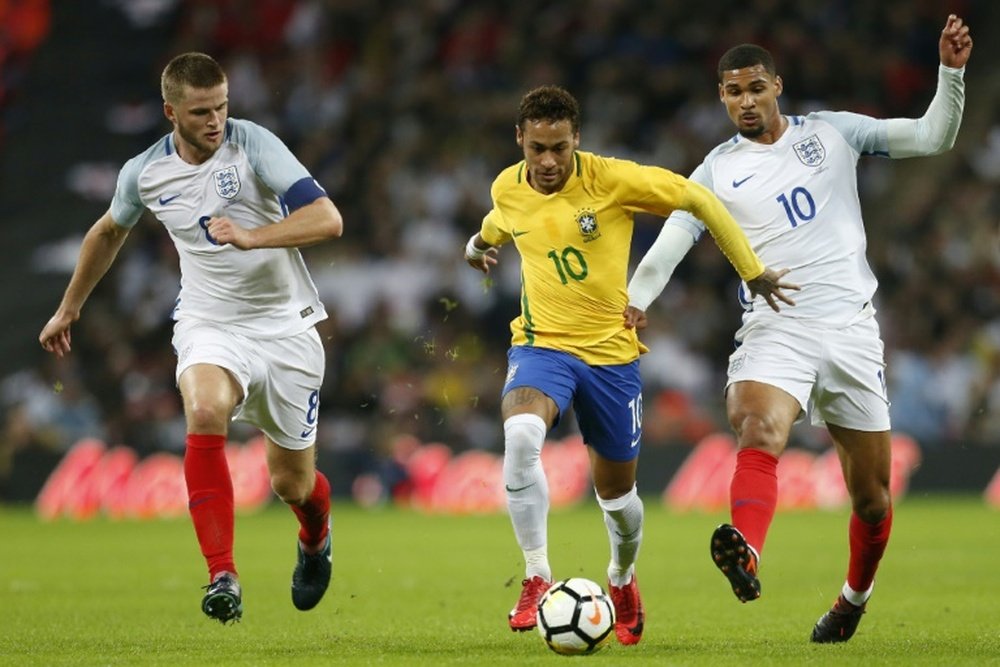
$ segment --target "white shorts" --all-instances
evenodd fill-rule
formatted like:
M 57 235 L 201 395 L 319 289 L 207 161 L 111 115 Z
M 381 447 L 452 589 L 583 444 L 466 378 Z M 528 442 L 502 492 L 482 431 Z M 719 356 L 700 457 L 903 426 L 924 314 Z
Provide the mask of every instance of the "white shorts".
M 748 323 L 737 332 L 736 339 L 739 346 L 729 359 L 727 387 L 735 382 L 754 381 L 773 385 L 787 392 L 798 401 L 804 414 L 808 411 L 813 425 L 822 426 L 829 423 L 851 429 L 874 432 L 890 430 L 889 403 L 886 388 L 884 349 L 876 319 L 871 315 L 839 329 L 828 329 L 811 326 L 787 319 Z
M 315 444 L 319 405 L 319 393 L 325 373 L 325 353 L 317 331 L 313 328 L 291 336 L 272 339 L 248 337 L 216 324 L 182 319 L 175 324 L 172 343 L 178 358 L 175 377 L 179 379 L 184 370 L 195 364 L 211 364 L 228 370 L 241 386 L 244 398 L 235 411 L 232 419 L 251 423 L 282 448 L 293 450 L 305 449 Z

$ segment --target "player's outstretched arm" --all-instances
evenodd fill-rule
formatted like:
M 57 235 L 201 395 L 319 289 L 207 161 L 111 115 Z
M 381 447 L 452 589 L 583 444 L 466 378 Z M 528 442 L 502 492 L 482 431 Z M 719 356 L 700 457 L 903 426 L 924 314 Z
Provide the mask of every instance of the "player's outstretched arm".
M 752 294 L 762 296 L 773 311 L 780 312 L 779 301 L 793 307 L 796 302 L 786 295 L 783 290 L 800 290 L 800 285 L 782 281 L 781 278 L 788 273 L 788 269 L 776 270 L 766 267 L 752 249 L 743 231 L 732 217 L 719 199 L 708 189 L 691 180 L 688 188 L 692 201 L 691 212 L 700 218 L 712 234 L 717 244 L 749 287 Z
M 94 288 L 110 267 L 127 237 L 130 230 L 115 224 L 109 210 L 88 231 L 81 246 L 79 259 L 62 300 L 55 313 L 45 325 L 39 336 L 39 342 L 44 349 L 61 357 L 70 352 L 71 346 L 70 325 L 79 318 L 83 305 Z
M 766 267 L 754 251 L 745 233 L 715 194 L 710 190 L 694 180 L 687 180 L 685 199 L 679 206 L 701 220 L 712 236 L 716 244 L 733 266 L 741 278 L 746 281 L 758 278 L 764 273 Z
M 641 260 L 628 284 L 629 307 L 624 313 L 626 328 L 643 328 L 645 316 L 644 312 L 649 306 L 662 292 L 679 263 L 694 244 L 695 240 L 691 233 L 682 228 L 670 223 L 668 218 L 656 239 Z
M 956 15 L 950 15 L 942 32 L 939 42 L 939 53 L 941 62 L 935 94 L 923 116 L 917 119 L 899 118 L 887 119 L 887 130 L 889 155 L 894 158 L 936 155 L 953 148 L 961 123 L 965 101 L 963 73 L 972 49 L 972 41 L 968 27 Z

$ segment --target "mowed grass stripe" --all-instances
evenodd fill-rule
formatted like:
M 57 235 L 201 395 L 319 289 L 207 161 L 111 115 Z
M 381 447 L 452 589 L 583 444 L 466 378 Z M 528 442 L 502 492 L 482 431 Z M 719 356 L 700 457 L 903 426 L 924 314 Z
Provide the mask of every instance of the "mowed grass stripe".
M 523 566 L 506 516 L 431 516 L 395 509 L 368 511 L 336 504 L 334 581 L 326 599 L 312 612 L 300 613 L 291 606 L 289 586 L 295 551 L 296 524 L 290 513 L 276 505 L 258 514 L 238 517 L 236 554 L 245 593 L 243 623 L 224 627 L 202 616 L 199 606 L 205 572 L 189 520 L 41 523 L 26 509 L 0 508 L 0 665 L 539 665 L 567 659 L 550 653 L 536 633 L 511 634 L 505 616 L 518 594 Z M 607 665 L 716 665 L 736 660 L 756 665 L 828 664 L 848 661 L 892 665 L 1000 665 L 1000 576 L 995 563 L 1000 550 L 1000 514 L 975 497 L 910 497 L 897 506 L 893 536 L 871 604 L 855 638 L 847 645 L 815 646 L 807 642 L 812 625 L 836 598 L 846 570 L 847 512 L 779 512 L 762 559 L 763 598 L 751 604 L 738 603 L 708 557 L 708 535 L 725 514 L 675 514 L 647 497 L 645 537 L 638 572 L 648 616 L 643 643 L 627 648 L 616 645 L 584 660 Z M 589 501 L 579 507 L 552 513 L 549 552 L 556 577 L 584 576 L 604 583 L 609 549 L 597 505 Z

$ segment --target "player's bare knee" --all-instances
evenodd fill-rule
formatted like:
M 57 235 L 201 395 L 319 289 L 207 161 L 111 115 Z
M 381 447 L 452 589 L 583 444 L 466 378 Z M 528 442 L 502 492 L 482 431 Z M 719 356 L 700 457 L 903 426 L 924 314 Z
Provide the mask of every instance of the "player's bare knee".
M 285 504 L 298 506 L 303 504 L 308 498 L 311 490 L 304 480 L 295 475 L 279 473 L 271 475 L 271 486 L 273 491 Z
M 187 407 L 186 418 L 189 432 L 196 433 L 227 433 L 228 415 L 219 407 L 200 403 Z
M 622 497 L 629 493 L 635 486 L 634 480 L 619 483 L 609 482 L 605 482 L 601 484 L 594 484 L 595 491 L 599 499 L 605 501 L 611 501 Z
M 730 424 L 737 437 L 739 448 L 751 448 L 760 449 L 777 455 L 785 448 L 785 434 L 778 426 L 775 420 L 765 413 L 751 412 L 739 412 L 730 416 Z
M 852 508 L 855 514 L 865 523 L 874 524 L 881 522 L 888 514 L 891 502 L 891 499 L 887 489 L 885 491 L 872 494 L 856 494 L 852 501 Z

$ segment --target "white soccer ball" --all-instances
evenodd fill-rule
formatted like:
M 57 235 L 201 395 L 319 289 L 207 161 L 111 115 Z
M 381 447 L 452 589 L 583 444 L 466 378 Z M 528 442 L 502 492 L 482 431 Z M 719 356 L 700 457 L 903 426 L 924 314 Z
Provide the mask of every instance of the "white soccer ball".
M 537 614 L 537 629 L 550 649 L 558 653 L 568 655 L 594 653 L 606 645 L 611 636 L 615 620 L 615 613 L 612 601 L 599 584 L 586 578 L 569 578 L 555 583 L 544 593 L 539 602 Z

